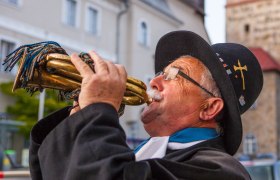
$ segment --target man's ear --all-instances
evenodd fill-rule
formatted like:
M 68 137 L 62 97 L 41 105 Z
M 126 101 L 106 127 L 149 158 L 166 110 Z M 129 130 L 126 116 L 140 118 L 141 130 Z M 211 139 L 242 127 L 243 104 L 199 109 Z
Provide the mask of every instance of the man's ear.
M 202 107 L 200 113 L 200 119 L 203 120 L 210 120 L 214 119 L 215 116 L 223 109 L 224 105 L 224 103 L 222 99 L 220 98 L 213 97 L 208 99 L 207 99 L 203 106 Z

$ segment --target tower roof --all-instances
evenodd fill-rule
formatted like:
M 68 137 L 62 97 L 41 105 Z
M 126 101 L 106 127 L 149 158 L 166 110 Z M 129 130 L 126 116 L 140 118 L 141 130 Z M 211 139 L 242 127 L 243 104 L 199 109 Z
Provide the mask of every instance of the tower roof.
M 263 0 L 229 0 L 231 1 L 227 1 L 226 8 L 234 6 L 239 6 L 240 5 L 256 2 L 261 1 Z
M 263 71 L 268 71 L 275 70 L 279 72 L 280 72 L 280 64 L 266 51 L 262 48 L 249 48 L 252 52 L 257 58 L 260 64 Z

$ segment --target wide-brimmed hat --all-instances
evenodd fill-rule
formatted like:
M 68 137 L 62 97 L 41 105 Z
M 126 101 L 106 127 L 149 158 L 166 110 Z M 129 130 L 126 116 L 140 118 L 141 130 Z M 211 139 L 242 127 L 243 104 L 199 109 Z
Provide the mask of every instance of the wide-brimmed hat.
M 251 107 L 257 98 L 263 86 L 263 78 L 262 71 L 257 59 L 249 49 L 239 44 L 231 43 L 221 43 L 210 46 L 201 36 L 189 31 L 173 31 L 163 36 L 159 41 L 156 48 L 155 57 L 155 71 L 156 73 L 163 70 L 171 62 L 184 55 L 189 55 L 198 59 L 208 68 L 220 91 L 225 104 L 223 122 L 225 146 L 227 152 L 233 155 L 237 150 L 242 140 L 242 131 L 241 114 Z

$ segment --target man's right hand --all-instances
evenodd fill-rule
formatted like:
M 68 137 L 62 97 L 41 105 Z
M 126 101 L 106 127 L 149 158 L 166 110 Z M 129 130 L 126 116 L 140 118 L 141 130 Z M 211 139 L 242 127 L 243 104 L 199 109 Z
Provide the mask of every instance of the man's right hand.
M 92 51 L 90 51 L 89 54 L 91 58 L 94 62 L 94 68 L 95 72 L 84 62 L 79 57 L 76 53 L 71 55 L 71 60 L 74 65 L 82 76 L 81 91 L 79 95 L 79 105 L 81 109 L 91 104 L 101 102 L 110 104 L 118 111 L 125 91 L 127 78 L 127 74 L 125 69 L 122 65 L 114 64 L 111 62 L 102 59 L 99 55 Z

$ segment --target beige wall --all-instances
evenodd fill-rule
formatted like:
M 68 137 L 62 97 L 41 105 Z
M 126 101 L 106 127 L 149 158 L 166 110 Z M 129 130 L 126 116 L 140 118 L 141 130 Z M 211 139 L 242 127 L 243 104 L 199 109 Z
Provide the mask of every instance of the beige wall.
M 58 1 L 54 0 L 42 1 L 44 0 L 30 0 L 28 1 L 23 1 L 22 6 L 16 8 L 2 3 L 0 5 L 0 23 L 0 27 L 12 31 L 16 34 L 21 34 L 28 38 L 28 41 L 23 43 L 32 43 L 44 40 L 52 40 L 57 42 L 67 49 L 68 49 L 69 53 L 75 51 L 87 51 L 91 49 L 94 49 L 99 52 L 104 56 L 113 60 L 115 60 L 115 40 L 116 14 L 119 10 L 116 5 L 105 1 L 96 0 L 95 2 L 89 0 L 87 1 L 78 1 L 77 27 L 72 27 L 63 23 L 63 0 Z M 85 31 L 85 10 L 88 3 L 100 10 L 102 19 L 107 19 L 101 22 L 100 34 L 97 36 L 91 35 Z M 109 6 L 106 8 L 103 6 Z
M 268 152 L 277 153 L 277 141 L 278 143 L 277 130 L 278 123 L 277 118 L 277 112 L 278 110 L 276 104 L 277 98 L 277 92 L 275 87 L 280 86 L 277 85 L 277 81 L 280 77 L 278 73 L 272 72 L 265 72 L 264 77 L 264 84 L 263 89 L 259 97 L 256 102 L 256 108 L 252 108 L 245 112 L 242 118 L 244 132 L 243 137 L 248 133 L 253 133 L 257 138 L 259 150 L 258 153 L 266 153 Z
M 0 34 L 10 38 L 15 38 L 20 45 L 25 44 L 48 40 L 52 40 L 58 42 L 66 49 L 68 53 L 74 52 L 86 51 L 93 49 L 107 59 L 114 61 L 117 59 L 116 48 L 117 14 L 125 8 L 120 1 L 112 0 L 92 0 L 78 1 L 78 22 L 76 27 L 71 27 L 63 23 L 63 14 L 64 0 L 50 0 L 46 1 L 42 0 L 23 0 L 22 6 L 18 7 L 13 7 L 0 3 Z M 198 14 L 191 8 L 179 0 L 166 0 L 176 20 L 158 11 L 146 4 L 138 0 L 129 0 L 129 10 L 125 14 L 121 16 L 120 27 L 120 36 L 119 63 L 125 66 L 129 75 L 141 80 L 148 84 L 148 78 L 152 77 L 154 73 L 154 52 L 156 44 L 160 37 L 170 31 L 182 29 L 191 30 L 199 34 L 209 42 L 209 39 L 204 26 L 203 17 Z M 137 125 L 137 137 L 144 138 L 148 135 L 143 130 L 140 120 L 140 112 L 144 105 L 137 107 L 126 107 L 125 115 L 121 117 L 121 122 L 127 132 L 128 130 L 127 121 L 134 121 Z M 100 30 L 98 35 L 91 35 L 85 31 L 86 21 L 86 8 L 89 4 L 99 10 L 100 15 Z M 148 26 L 148 46 L 141 45 L 137 40 L 139 29 L 139 25 L 141 21 L 145 21 Z
M 152 8 L 136 0 L 132 0 L 130 6 L 129 11 L 125 16 L 123 20 L 127 26 L 127 28 L 125 32 L 127 35 L 125 40 L 122 40 L 122 44 L 121 49 L 124 54 L 121 53 L 121 60 L 128 70 L 128 74 L 139 79 L 143 81 L 149 86 L 149 82 L 147 81 L 148 77 L 153 77 L 154 73 L 154 53 L 156 45 L 161 36 L 162 36 L 168 32 L 176 30 L 190 30 L 196 32 L 206 39 L 205 40 L 209 42 L 209 39 L 204 26 L 203 20 L 199 15 L 194 12 L 194 10 L 178 1 L 168 1 L 170 8 L 174 14 L 174 15 L 181 23 L 165 15 L 156 11 Z M 127 130 L 126 121 L 133 121 L 140 126 L 138 126 L 138 136 L 142 138 L 146 137 L 147 135 L 143 129 L 140 120 L 140 114 L 141 110 L 145 105 L 137 107 L 126 107 L 125 115 L 121 118 L 125 120 L 121 123 Z M 149 28 L 148 34 L 149 34 L 148 46 L 144 46 L 140 44 L 137 40 L 138 33 L 139 29 L 138 29 L 140 21 L 145 21 Z

